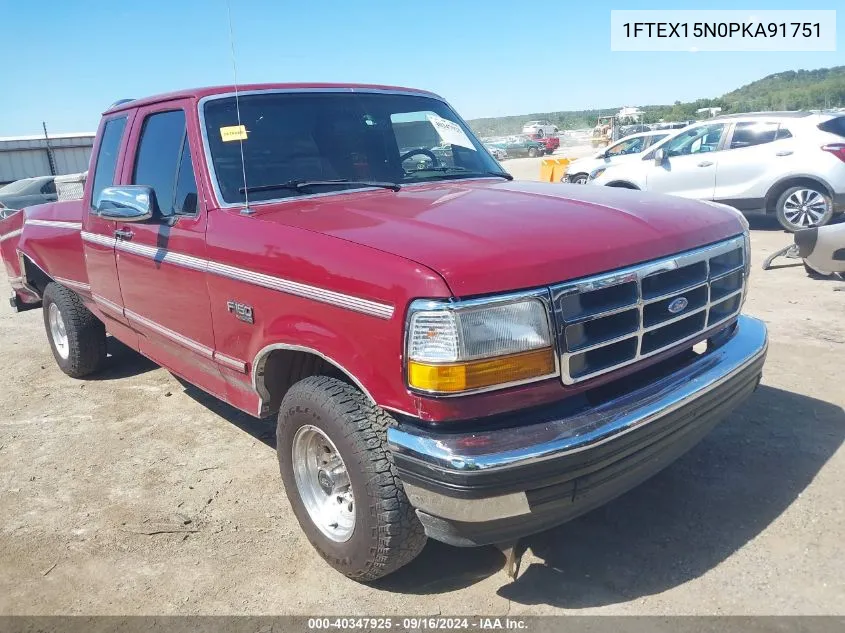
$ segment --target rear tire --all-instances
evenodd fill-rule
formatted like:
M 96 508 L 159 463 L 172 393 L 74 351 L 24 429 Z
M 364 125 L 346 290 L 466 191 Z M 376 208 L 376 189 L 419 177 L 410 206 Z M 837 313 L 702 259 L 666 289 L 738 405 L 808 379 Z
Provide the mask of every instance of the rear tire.
M 777 218 L 782 227 L 790 232 L 827 225 L 833 215 L 833 205 L 830 196 L 819 186 L 811 186 L 803 185 L 789 188 L 782 193 L 776 204 L 776 212 Z
M 528 149 L 528 156 L 532 158 L 536 157 L 537 155 L 537 149 L 533 147 L 532 147 Z
M 51 282 L 46 287 L 42 297 L 44 321 L 47 334 L 55 360 L 64 373 L 75 378 L 80 378 L 98 371 L 106 362 L 106 331 L 103 323 L 86 308 L 81 299 L 75 292 L 55 282 Z
M 387 427 L 397 424 L 388 413 L 374 405 L 355 387 L 332 377 L 314 376 L 301 380 L 292 386 L 282 401 L 277 423 L 277 451 L 281 474 L 287 496 L 300 525 L 314 548 L 331 566 L 351 579 L 361 582 L 373 581 L 389 574 L 413 560 L 422 550 L 426 542 L 424 530 L 406 496 L 401 482 L 396 475 L 391 455 L 386 446 Z M 302 460 L 303 455 L 313 455 L 313 460 Z M 308 452 L 302 453 L 302 446 L 311 447 Z
M 823 273 L 816 270 L 810 266 L 805 261 L 803 264 L 806 273 L 810 278 L 818 280 L 829 279 L 833 277 L 835 273 Z

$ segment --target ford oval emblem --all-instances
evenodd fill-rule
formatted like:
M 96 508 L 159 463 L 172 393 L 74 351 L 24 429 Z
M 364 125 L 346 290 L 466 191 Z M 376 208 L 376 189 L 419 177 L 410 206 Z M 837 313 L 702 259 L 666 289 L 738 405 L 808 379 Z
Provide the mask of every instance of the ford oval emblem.
M 684 297 L 678 297 L 670 302 L 667 307 L 669 312 L 673 314 L 677 314 L 683 311 L 689 304 L 688 300 Z

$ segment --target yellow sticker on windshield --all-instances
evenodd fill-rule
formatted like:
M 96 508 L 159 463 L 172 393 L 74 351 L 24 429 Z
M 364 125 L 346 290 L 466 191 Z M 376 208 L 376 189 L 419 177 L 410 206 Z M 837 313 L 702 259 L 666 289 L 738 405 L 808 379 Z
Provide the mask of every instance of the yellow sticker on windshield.
M 237 125 L 233 126 L 227 126 L 219 128 L 220 129 L 221 137 L 223 142 L 228 142 L 242 140 L 246 140 L 248 137 L 247 131 L 244 125 Z

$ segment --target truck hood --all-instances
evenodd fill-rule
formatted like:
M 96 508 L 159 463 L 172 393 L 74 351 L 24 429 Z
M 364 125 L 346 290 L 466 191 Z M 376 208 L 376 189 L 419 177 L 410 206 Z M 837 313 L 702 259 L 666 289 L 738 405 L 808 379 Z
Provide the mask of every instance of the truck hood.
M 482 180 L 441 182 L 404 188 L 400 192 L 378 191 L 335 195 L 261 206 L 258 218 L 329 235 L 413 260 L 441 274 L 456 297 L 461 297 L 532 288 L 603 272 L 705 245 L 743 232 L 739 214 L 722 206 L 646 192 L 579 185 Z

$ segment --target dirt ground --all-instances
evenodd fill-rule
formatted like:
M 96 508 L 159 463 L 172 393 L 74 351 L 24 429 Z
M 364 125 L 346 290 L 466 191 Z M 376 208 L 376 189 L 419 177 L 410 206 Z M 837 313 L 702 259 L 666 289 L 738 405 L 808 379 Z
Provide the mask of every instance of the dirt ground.
M 576 521 L 529 539 L 520 577 L 514 583 L 503 573 L 504 557 L 495 548 L 455 549 L 431 541 L 419 559 L 393 576 L 371 586 L 358 585 L 334 572 L 317 556 L 303 536 L 283 496 L 274 449 L 274 429 L 176 380 L 166 371 L 116 343 L 108 370 L 90 380 L 72 380 L 61 373 L 51 356 L 39 310 L 15 316 L 5 304 L 0 309 L 0 614 L 550 614 L 845 614 L 845 448 L 845 393 L 842 370 L 845 359 L 845 292 L 834 292 L 838 282 L 811 281 L 800 266 L 762 272 L 762 258 L 790 241 L 776 226 L 757 222 L 752 237 L 754 266 L 746 312 L 769 323 L 771 342 L 764 379 L 756 394 L 691 452 L 634 491 Z M 524 177 L 536 177 L 538 163 L 508 161 L 508 168 Z M 0 284 L 4 299 L 9 290 L 4 279 Z

